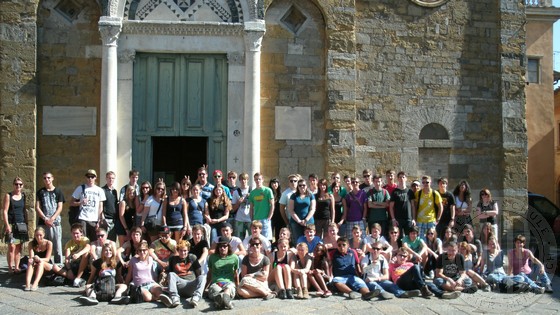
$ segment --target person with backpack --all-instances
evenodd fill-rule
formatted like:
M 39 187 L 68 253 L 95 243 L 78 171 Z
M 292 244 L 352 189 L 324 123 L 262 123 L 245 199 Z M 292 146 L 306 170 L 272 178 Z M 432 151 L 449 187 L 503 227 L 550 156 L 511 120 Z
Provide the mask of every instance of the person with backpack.
M 91 265 L 91 273 L 86 286 L 85 295 L 80 297 L 78 300 L 83 305 L 97 305 L 99 301 L 106 301 L 112 304 L 128 304 L 129 300 L 129 296 L 123 296 L 123 294 L 127 289 L 127 285 L 123 283 L 116 283 L 116 276 L 121 272 L 117 271 L 122 267 L 117 258 L 115 247 L 109 243 L 105 243 L 102 248 L 101 258 L 94 261 Z
M 422 178 L 422 189 L 416 192 L 415 197 L 415 201 L 411 204 L 415 207 L 412 213 L 416 213 L 416 224 L 419 228 L 419 235 L 424 236 L 429 228 L 435 228 L 440 220 L 443 212 L 443 205 L 441 196 L 438 191 L 432 190 L 430 186 L 431 182 L 431 177 L 425 174 Z
M 104 190 L 95 184 L 97 176 L 96 170 L 90 169 L 85 173 L 86 182 L 76 188 L 72 194 L 72 199 L 70 206 L 75 207 L 79 207 L 79 213 L 77 217 L 77 222 L 81 223 L 84 234 L 91 240 L 96 239 L 96 230 L 101 222 L 105 219 L 103 203 L 106 201 L 106 196 Z
M 235 213 L 234 230 L 236 236 L 242 239 L 244 239 L 247 235 L 251 234 L 250 225 L 251 225 L 250 208 L 250 204 L 248 198 L 252 188 L 248 186 L 249 176 L 247 173 L 240 173 L 239 178 L 240 186 L 233 190 L 232 208 L 232 212 Z

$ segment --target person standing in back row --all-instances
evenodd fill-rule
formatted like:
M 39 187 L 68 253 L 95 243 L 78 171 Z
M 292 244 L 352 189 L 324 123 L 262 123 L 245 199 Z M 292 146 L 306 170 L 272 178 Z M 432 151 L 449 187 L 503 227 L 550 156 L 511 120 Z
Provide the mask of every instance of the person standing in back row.
M 82 226 L 84 232 L 88 239 L 96 239 L 96 230 L 99 226 L 99 220 L 104 219 L 103 208 L 103 203 L 106 199 L 105 192 L 100 187 L 95 184 L 97 174 L 95 170 L 90 169 L 85 173 L 86 183 L 77 187 L 72 194 L 73 199 L 70 206 L 80 207 L 80 213 L 79 211 L 78 221 Z M 85 186 L 85 190 L 81 188 Z
M 38 191 L 36 195 L 36 204 L 37 226 L 43 227 L 45 231 L 45 238 L 53 242 L 53 258 L 55 263 L 62 263 L 64 262 L 62 246 L 62 233 L 61 216 L 60 216 L 65 199 L 61 190 L 54 186 L 54 177 L 51 172 L 43 172 L 43 181 L 45 186 Z
M 419 234 L 422 238 L 429 228 L 435 228 L 440 219 L 443 212 L 442 201 L 441 195 L 436 191 L 431 189 L 431 177 L 425 174 L 422 178 L 422 189 L 416 193 L 413 205 L 416 209 L 416 222 L 419 229 Z
M 118 215 L 117 211 L 118 207 L 118 198 L 117 191 L 114 186 L 116 176 L 113 171 L 106 172 L 106 184 L 102 188 L 105 194 L 106 201 L 103 204 L 103 212 L 105 220 L 106 229 L 108 234 L 108 239 L 116 242 L 116 232 L 114 228 L 115 224 L 115 220 L 118 219 Z
M 275 202 L 272 190 L 269 187 L 263 186 L 263 176 L 258 172 L 254 174 L 254 181 L 256 185 L 255 189 L 252 190 L 249 195 L 250 209 L 250 215 L 252 219 L 260 221 L 263 225 L 262 233 L 268 240 L 272 239 L 271 219 L 273 215 Z

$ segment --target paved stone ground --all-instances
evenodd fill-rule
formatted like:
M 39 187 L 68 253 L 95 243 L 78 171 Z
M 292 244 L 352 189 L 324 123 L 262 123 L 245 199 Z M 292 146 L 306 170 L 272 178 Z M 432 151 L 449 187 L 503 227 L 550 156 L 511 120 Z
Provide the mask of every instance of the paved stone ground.
M 406 299 L 394 299 L 386 301 L 373 300 L 369 302 L 358 300 L 348 300 L 340 296 L 325 298 L 314 297 L 309 300 L 283 300 L 275 299 L 267 301 L 257 300 L 234 300 L 234 310 L 220 312 L 231 314 L 388 314 L 396 315 L 403 314 L 484 314 L 488 313 L 501 314 L 560 314 L 560 277 L 553 277 L 554 294 L 535 295 L 531 293 L 521 294 L 505 294 L 478 292 L 474 294 L 464 294 L 456 300 L 441 300 L 434 298 L 427 300 L 422 298 Z M 184 304 L 174 309 L 167 309 L 160 303 L 151 303 L 133 304 L 121 306 L 102 303 L 96 306 L 81 306 L 76 299 L 80 296 L 80 289 L 69 287 L 41 287 L 35 292 L 23 292 L 24 275 L 8 275 L 5 256 L 0 255 L 0 314 L 90 314 L 94 311 L 96 315 L 121 313 L 138 314 L 150 314 L 154 312 L 165 314 L 178 314 L 184 312 L 195 313 L 207 313 L 216 311 L 211 303 L 204 301 L 194 310 L 187 306 L 184 299 L 180 300 Z

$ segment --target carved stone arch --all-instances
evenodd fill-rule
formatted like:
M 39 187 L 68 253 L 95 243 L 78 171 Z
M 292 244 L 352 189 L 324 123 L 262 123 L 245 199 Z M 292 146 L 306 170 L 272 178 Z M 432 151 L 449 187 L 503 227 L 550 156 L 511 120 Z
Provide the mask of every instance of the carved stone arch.
M 441 140 L 449 142 L 444 147 L 450 146 L 450 141 L 462 139 L 464 131 L 465 124 L 458 123 L 457 119 L 462 119 L 462 115 L 458 114 L 454 106 L 446 107 L 428 107 L 408 106 L 404 112 L 403 110 L 403 129 L 402 129 L 405 141 L 417 141 L 421 139 L 420 136 L 422 129 L 429 125 L 433 127 L 436 126 L 430 124 L 435 124 L 444 128 L 448 135 L 447 139 L 442 139 L 439 141 L 443 144 Z
M 437 140 L 449 140 L 449 134 L 446 128 L 441 125 L 442 124 L 435 123 L 431 123 L 426 125 L 425 125 L 420 132 L 419 137 L 420 140 L 430 139 Z

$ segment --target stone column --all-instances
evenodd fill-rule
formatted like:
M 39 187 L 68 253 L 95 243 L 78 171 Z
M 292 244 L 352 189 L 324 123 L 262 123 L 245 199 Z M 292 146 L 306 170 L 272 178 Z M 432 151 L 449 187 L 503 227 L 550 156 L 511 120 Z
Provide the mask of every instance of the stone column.
M 261 142 L 260 107 L 260 75 L 261 47 L 262 41 L 265 31 L 265 25 L 264 21 L 251 21 L 245 23 L 245 36 L 244 36 L 246 48 L 245 61 L 245 98 L 243 135 L 244 137 L 243 163 L 243 169 L 247 171 L 251 179 L 255 172 L 260 171 Z
M 117 44 L 118 36 L 122 28 L 122 19 L 117 17 L 102 16 L 99 21 L 99 29 L 103 43 L 102 60 L 101 100 L 100 121 L 100 163 L 99 176 L 110 170 L 117 172 L 117 71 L 118 62 L 117 55 Z

